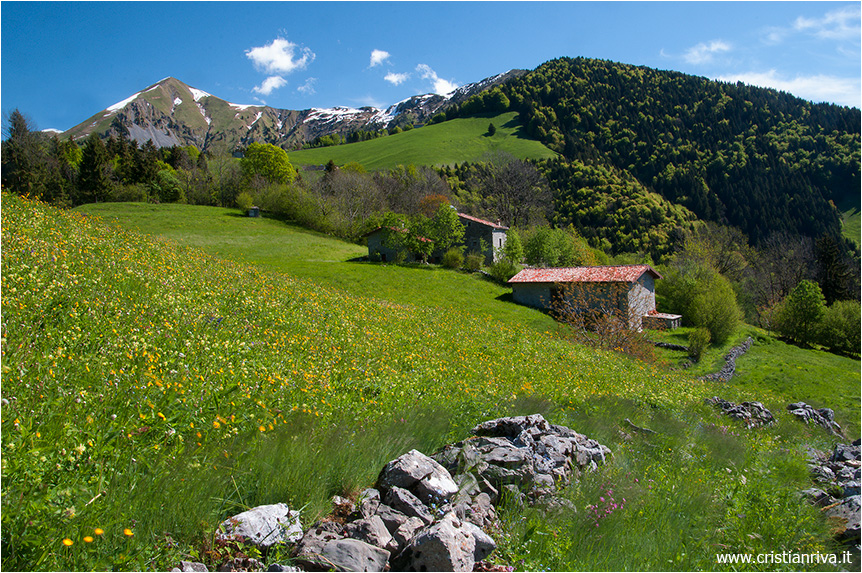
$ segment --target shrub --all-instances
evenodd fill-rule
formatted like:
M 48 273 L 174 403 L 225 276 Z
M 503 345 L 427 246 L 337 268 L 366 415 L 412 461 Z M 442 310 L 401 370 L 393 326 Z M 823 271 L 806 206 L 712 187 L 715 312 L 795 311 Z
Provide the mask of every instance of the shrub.
M 252 196 L 249 192 L 243 192 L 236 196 L 236 205 L 240 210 L 244 212 L 248 210 L 254 204 L 254 200 Z
M 581 288 L 571 284 L 563 284 L 552 305 L 552 316 L 567 326 L 574 341 L 592 347 L 621 352 L 645 361 L 652 361 L 654 357 L 654 346 L 648 339 L 644 331 L 637 330 L 634 326 L 640 323 L 642 313 L 631 307 L 626 313 L 610 302 L 616 297 L 609 297 L 600 289 Z
M 827 308 L 823 317 L 820 335 L 820 343 L 834 351 L 847 353 L 860 354 L 860 346 L 862 342 L 860 338 L 860 330 L 862 330 L 862 321 L 860 321 L 860 301 L 845 300 L 847 301 L 837 301 Z
M 519 272 L 520 268 L 510 260 L 503 258 L 492 264 L 489 270 L 492 277 L 496 280 L 502 283 L 505 283 Z
M 809 280 L 802 280 L 780 304 L 777 310 L 775 329 L 782 335 L 804 345 L 810 345 L 818 340 L 822 321 L 826 311 L 825 299 L 820 288 L 816 283 Z
M 699 327 L 690 332 L 688 339 L 689 355 L 695 362 L 699 362 L 704 352 L 709 345 L 711 338 L 710 332 L 707 328 Z
M 708 329 L 713 343 L 722 344 L 729 338 L 741 322 L 742 314 L 737 302 L 735 293 L 728 279 L 711 268 L 697 265 L 692 263 L 668 270 L 664 273 L 665 279 L 657 282 L 657 295 L 668 312 L 678 312 L 687 324 Z
M 468 271 L 475 272 L 481 270 L 483 264 L 484 258 L 483 256 L 475 253 L 469 253 L 464 260 L 464 266 Z
M 447 268 L 457 269 L 464 265 L 464 256 L 462 252 L 462 248 L 456 247 L 448 249 L 442 258 L 442 265 Z

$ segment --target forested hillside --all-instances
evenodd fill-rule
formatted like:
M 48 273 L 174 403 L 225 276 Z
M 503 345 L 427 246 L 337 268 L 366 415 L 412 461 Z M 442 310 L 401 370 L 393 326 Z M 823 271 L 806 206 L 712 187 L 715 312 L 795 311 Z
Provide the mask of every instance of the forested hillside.
M 694 76 L 598 60 L 562 58 L 547 63 L 502 87 L 511 108 L 519 110 L 529 133 L 569 159 L 591 164 L 607 163 L 634 176 L 642 184 L 694 212 L 696 217 L 740 227 L 757 245 L 776 229 L 812 237 L 840 234 L 840 218 L 834 204 L 852 197 L 858 205 L 860 184 L 860 110 L 810 102 L 774 90 L 717 82 Z M 551 178 L 558 191 L 568 187 L 565 180 Z

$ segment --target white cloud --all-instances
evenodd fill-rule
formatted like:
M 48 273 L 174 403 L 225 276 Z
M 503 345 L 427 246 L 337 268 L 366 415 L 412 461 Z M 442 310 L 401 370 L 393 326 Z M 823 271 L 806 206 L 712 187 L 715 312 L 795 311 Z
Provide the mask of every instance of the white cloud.
M 859 78 L 845 78 L 827 75 L 798 76 L 794 78 L 782 77 L 774 68 L 766 72 L 752 72 L 718 76 L 717 80 L 729 82 L 735 82 L 739 81 L 754 86 L 767 87 L 791 93 L 796 96 L 816 102 L 827 102 L 849 106 L 860 107 L 860 93 L 862 89 Z
M 274 90 L 282 87 L 288 83 L 282 76 L 272 76 L 265 79 L 263 83 L 259 86 L 254 87 L 251 91 L 267 96 L 271 94 Z
M 399 85 L 411 77 L 409 73 L 396 73 L 390 72 L 383 78 L 388 82 L 392 83 L 394 85 Z
M 267 45 L 250 49 L 245 52 L 247 57 L 254 62 L 255 67 L 271 74 L 288 74 L 296 70 L 305 69 L 315 58 L 315 54 L 308 48 L 300 48 L 296 45 L 283 38 L 279 37 Z
M 797 31 L 810 34 L 822 39 L 844 40 L 849 39 L 858 39 L 860 35 L 860 18 L 862 14 L 859 5 L 854 6 L 848 6 L 828 12 L 821 18 L 812 18 L 798 17 L 793 25 L 793 29 Z
M 803 34 L 816 37 L 823 40 L 854 41 L 858 42 L 860 35 L 860 18 L 862 18 L 862 9 L 858 6 L 846 6 L 841 8 L 827 12 L 821 18 L 808 18 L 800 16 L 789 26 L 782 27 L 772 26 L 764 29 L 764 41 L 768 44 L 778 44 L 797 34 Z
M 374 67 L 383 63 L 390 57 L 389 53 L 385 51 L 376 49 L 372 51 L 370 58 L 370 63 L 369 67 Z
M 311 78 L 307 79 L 305 83 L 297 88 L 297 91 L 306 95 L 312 95 L 316 93 L 314 86 L 317 82 L 317 78 Z
M 416 67 L 416 71 L 420 73 L 422 79 L 432 80 L 434 93 L 441 95 L 444 95 L 453 91 L 459 87 L 457 84 L 450 81 L 439 78 L 435 71 L 426 64 L 420 64 Z
M 714 54 L 729 52 L 732 48 L 731 45 L 721 40 L 713 40 L 707 44 L 701 43 L 688 49 L 683 56 L 683 59 L 690 64 L 699 64 L 711 62 Z

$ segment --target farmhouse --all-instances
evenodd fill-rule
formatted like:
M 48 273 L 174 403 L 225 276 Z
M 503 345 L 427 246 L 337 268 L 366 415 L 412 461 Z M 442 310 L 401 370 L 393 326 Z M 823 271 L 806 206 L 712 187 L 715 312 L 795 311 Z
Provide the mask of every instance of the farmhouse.
M 479 252 L 484 245 L 484 251 L 480 253 L 485 255 L 486 265 L 497 261 L 496 251 L 505 245 L 508 228 L 500 224 L 484 220 L 461 213 L 457 213 L 461 222 L 465 226 L 464 241 L 467 252 Z
M 486 265 L 497 261 L 496 251 L 506 245 L 506 235 L 508 227 L 458 212 L 458 217 L 465 230 L 463 239 L 460 245 L 466 247 L 466 251 L 484 254 Z M 369 259 L 373 261 L 392 262 L 396 261 L 400 250 L 395 247 L 399 242 L 390 240 L 391 232 L 407 233 L 407 230 L 390 227 L 381 227 L 366 234 Z M 405 253 L 404 262 L 410 262 L 420 259 L 413 253 Z M 431 261 L 438 261 L 443 257 L 444 252 L 434 252 L 430 258 Z M 429 239 L 419 237 L 420 241 L 432 242 Z
M 421 259 L 417 254 L 395 247 L 400 241 L 392 241 L 388 239 L 392 233 L 399 233 L 406 234 L 408 230 L 392 227 L 380 227 L 366 234 L 369 257 L 370 261 L 395 262 L 399 260 L 399 253 L 403 251 L 403 262 L 411 262 Z M 433 241 L 424 237 L 418 237 L 418 241 L 429 242 Z
M 513 290 L 514 302 L 550 311 L 555 305 L 566 304 L 576 311 L 597 311 L 608 314 L 615 313 L 628 317 L 630 327 L 634 329 L 679 326 L 680 316 L 656 313 L 655 292 L 655 280 L 663 277 L 648 265 L 624 265 L 563 268 L 526 268 L 509 280 Z

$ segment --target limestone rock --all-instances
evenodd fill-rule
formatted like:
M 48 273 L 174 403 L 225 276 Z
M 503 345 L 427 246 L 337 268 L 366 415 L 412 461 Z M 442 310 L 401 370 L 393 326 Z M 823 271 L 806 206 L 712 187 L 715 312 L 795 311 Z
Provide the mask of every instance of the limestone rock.
M 323 550 L 322 555 L 323 560 L 329 563 L 339 571 L 372 572 L 384 571 L 389 559 L 389 552 L 359 540 L 355 539 L 341 539 L 327 543 Z
M 392 487 L 388 492 L 384 500 L 385 504 L 409 517 L 417 517 L 427 524 L 433 523 L 434 518 L 428 508 L 414 495 L 408 490 L 398 487 Z
M 475 561 L 476 540 L 470 531 L 465 530 L 454 515 L 448 513 L 442 520 L 419 531 L 393 563 L 393 570 L 404 571 L 472 571 Z
M 295 558 L 304 563 L 311 563 L 315 564 L 319 562 L 325 546 L 329 543 L 343 538 L 343 526 L 337 522 L 327 521 L 319 521 L 306 531 L 294 551 Z
M 356 539 L 377 547 L 384 549 L 392 554 L 398 549 L 398 545 L 384 523 L 379 514 L 374 516 L 357 520 L 347 524 L 344 528 L 344 535 L 349 538 Z
M 405 489 L 410 491 L 424 502 L 444 503 L 457 493 L 458 489 L 449 472 L 436 461 L 416 450 L 411 451 L 388 463 L 383 469 L 378 479 L 378 489 L 387 490 L 394 487 Z
M 819 425 L 836 435 L 841 435 L 841 428 L 834 420 L 834 413 L 829 408 L 823 408 L 818 410 L 803 402 L 798 402 L 787 405 L 787 410 L 799 419 L 809 424 L 812 423 Z
M 207 566 L 203 563 L 197 562 L 181 561 L 179 567 L 171 570 L 185 573 L 190 572 L 208 572 Z
M 267 548 L 279 543 L 293 543 L 302 538 L 303 534 L 299 518 L 299 512 L 291 510 L 285 503 L 259 506 L 223 521 L 216 536 L 217 541 L 242 541 L 253 544 L 262 548 Z
M 715 406 L 721 409 L 724 414 L 732 418 L 743 421 L 748 429 L 765 426 L 773 425 L 775 421 L 774 415 L 759 402 L 755 401 L 738 404 L 724 400 L 718 397 L 714 397 L 706 400 L 707 403 Z

